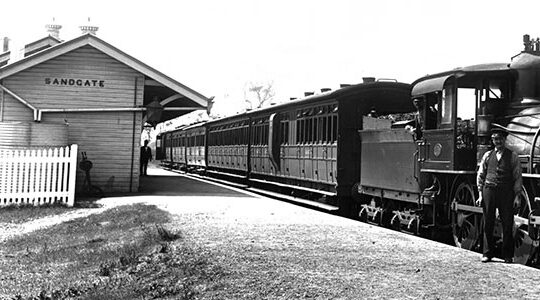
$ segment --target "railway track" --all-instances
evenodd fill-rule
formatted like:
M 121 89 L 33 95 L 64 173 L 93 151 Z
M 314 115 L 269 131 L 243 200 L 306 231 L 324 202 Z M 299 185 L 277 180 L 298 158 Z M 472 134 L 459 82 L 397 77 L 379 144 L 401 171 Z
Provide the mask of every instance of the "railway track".
M 187 172 L 167 167 L 163 167 L 164 169 L 193 178 L 221 184 L 236 188 L 256 194 L 279 200 L 326 212 L 333 214 L 337 214 L 340 207 L 333 205 L 319 202 L 292 195 L 288 195 L 262 188 L 263 183 L 259 180 L 259 185 L 255 186 L 215 177 L 202 175 L 195 173 Z M 323 197 L 327 195 L 314 190 L 306 189 L 306 191 L 304 192 L 315 193 L 319 192 L 320 196 Z M 240 177 L 236 179 L 246 179 Z
M 251 181 L 251 185 L 246 183 L 246 178 L 239 176 L 229 176 L 231 174 L 222 174 L 222 178 L 195 173 L 162 166 L 164 169 L 193 178 L 204 181 L 216 183 L 235 188 L 263 196 L 290 203 L 323 212 L 344 217 L 376 226 L 385 227 L 378 223 L 374 222 L 369 219 L 361 220 L 356 214 L 351 216 L 343 216 L 339 211 L 339 206 L 330 204 L 323 203 L 302 197 L 298 195 L 302 192 L 310 194 L 310 198 L 317 197 L 323 198 L 329 195 L 320 191 L 309 189 L 305 189 L 291 195 L 286 194 L 266 189 L 276 185 L 275 183 L 266 182 L 266 187 L 264 182 L 260 180 Z M 410 235 L 415 235 L 442 243 L 454 246 L 451 231 L 448 229 L 440 232 L 436 235 L 425 230 L 420 232 L 414 232 L 405 230 L 401 230 L 393 227 L 388 228 Z M 223 178 L 228 177 L 228 180 Z

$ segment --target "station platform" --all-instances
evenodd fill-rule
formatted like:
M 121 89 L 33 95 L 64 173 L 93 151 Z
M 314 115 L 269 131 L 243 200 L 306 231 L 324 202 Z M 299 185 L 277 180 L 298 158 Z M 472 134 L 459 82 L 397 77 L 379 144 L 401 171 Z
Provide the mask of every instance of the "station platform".
M 173 214 L 177 229 L 181 231 L 185 239 L 200 251 L 212 254 L 213 262 L 226 269 L 228 276 L 221 284 L 223 289 L 200 295 L 200 299 L 391 299 L 538 299 L 540 295 L 540 270 L 516 264 L 505 264 L 499 260 L 489 263 L 481 263 L 481 254 L 330 214 L 306 208 L 178 174 L 152 166 L 149 170 L 149 176 L 141 178 L 141 192 L 149 202 L 157 205 Z M 306 285 L 310 292 L 299 295 L 298 290 L 305 290 Z

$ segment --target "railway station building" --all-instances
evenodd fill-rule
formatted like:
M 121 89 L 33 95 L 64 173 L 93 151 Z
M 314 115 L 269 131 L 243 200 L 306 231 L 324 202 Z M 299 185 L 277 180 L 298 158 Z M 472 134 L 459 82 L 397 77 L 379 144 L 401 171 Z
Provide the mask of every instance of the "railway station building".
M 145 124 L 156 124 L 193 111 L 206 108 L 208 104 L 208 98 L 131 56 L 96 36 L 97 27 L 81 27 L 83 34 L 69 41 L 62 41 L 58 36 L 59 25 L 48 25 L 49 35 L 24 47 L 24 58 L 10 62 L 10 51 L 6 38 L 0 53 L 0 148 L 25 148 L 62 146 L 77 144 L 79 149 L 78 162 L 84 152 L 93 165 L 90 171 L 92 183 L 107 193 L 137 192 L 139 185 L 140 136 Z M 77 167 L 76 181 L 77 192 L 81 191 L 86 174 Z

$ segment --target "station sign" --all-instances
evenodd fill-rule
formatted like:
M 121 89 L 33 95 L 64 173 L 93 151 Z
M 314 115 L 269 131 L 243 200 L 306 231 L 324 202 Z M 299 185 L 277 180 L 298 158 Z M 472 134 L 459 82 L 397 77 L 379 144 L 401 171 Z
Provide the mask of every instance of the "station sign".
M 62 86 L 68 86 L 91 87 L 99 87 L 101 88 L 105 87 L 105 80 L 90 79 L 70 78 L 54 78 L 48 77 L 44 79 L 44 81 L 46 85 Z

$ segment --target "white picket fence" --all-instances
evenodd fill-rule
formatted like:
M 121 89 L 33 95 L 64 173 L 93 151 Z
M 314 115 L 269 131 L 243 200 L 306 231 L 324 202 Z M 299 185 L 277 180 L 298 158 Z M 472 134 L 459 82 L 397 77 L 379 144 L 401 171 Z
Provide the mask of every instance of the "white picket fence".
M 70 146 L 57 148 L 13 150 L 0 149 L 0 207 L 12 205 L 37 205 L 60 203 L 72 207 L 74 203 L 76 170 L 78 146 L 74 144 Z

